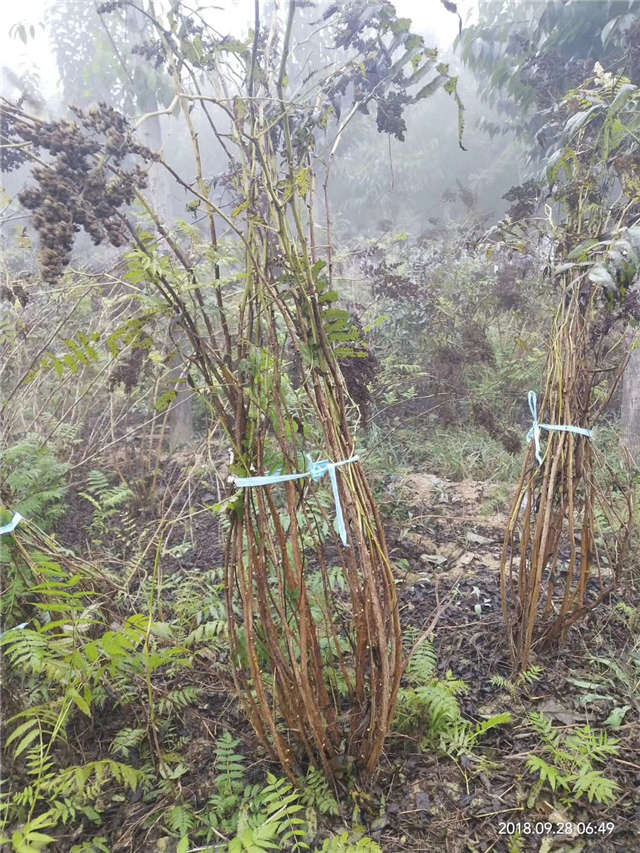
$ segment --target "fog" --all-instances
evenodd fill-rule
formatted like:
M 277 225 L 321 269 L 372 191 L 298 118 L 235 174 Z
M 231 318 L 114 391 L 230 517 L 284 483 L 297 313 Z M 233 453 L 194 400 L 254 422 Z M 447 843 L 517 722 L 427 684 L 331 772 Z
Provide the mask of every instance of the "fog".
M 334 165 L 330 194 L 335 212 L 336 234 L 346 240 L 396 229 L 417 236 L 452 222 L 497 218 L 505 208 L 502 195 L 523 177 L 522 156 L 509 135 L 492 139 L 478 128 L 478 120 L 488 116 L 488 107 L 478 99 L 476 80 L 462 65 L 453 48 L 460 20 L 438 1 L 395 0 L 397 14 L 411 19 L 411 29 L 424 37 L 426 45 L 437 46 L 441 57 L 459 77 L 458 88 L 464 107 L 464 151 L 457 140 L 458 113 L 453 99 L 442 91 L 406 110 L 407 130 L 404 141 L 378 134 L 370 117 L 357 115 L 344 135 Z M 118 106 L 122 103 L 134 121 L 146 96 L 130 91 L 133 78 L 153 87 L 152 108 L 161 110 L 171 102 L 172 92 L 160 80 L 154 83 L 138 71 L 141 57 L 132 56 L 125 32 L 110 32 L 111 15 L 98 15 L 94 7 L 79 0 L 27 0 L 18 8 L 4 4 L 0 17 L 0 53 L 3 58 L 3 95 L 13 101 L 22 95 L 28 107 L 44 117 L 64 116 L 70 102 L 83 106 L 103 100 Z M 253 4 L 247 0 L 229 0 L 193 10 L 221 31 L 245 39 L 252 25 Z M 186 141 L 184 125 L 170 117 L 163 116 L 139 129 L 143 143 L 161 145 L 168 163 L 179 170 Z M 185 215 L 186 193 L 162 180 L 163 212 L 177 218 Z M 324 4 L 316 10 L 303 8 L 298 33 L 303 44 L 311 21 L 318 19 Z M 205 167 L 213 176 L 220 169 L 225 157 L 209 146 L 204 153 Z M 23 180 L 20 172 L 3 177 L 7 191 L 13 196 Z M 475 3 L 460 4 L 461 20 L 472 20 Z M 77 244 L 84 258 L 91 245 L 82 235 Z M 283 23 L 285 4 L 270 5 Z M 121 50 L 115 49 L 115 37 L 126 40 Z

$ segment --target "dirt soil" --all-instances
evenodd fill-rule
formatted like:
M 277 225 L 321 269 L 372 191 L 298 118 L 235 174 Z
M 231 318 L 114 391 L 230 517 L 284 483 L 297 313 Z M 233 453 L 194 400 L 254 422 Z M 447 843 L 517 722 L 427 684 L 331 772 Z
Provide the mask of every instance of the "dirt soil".
M 632 590 L 599 606 L 584 625 L 573 630 L 566 648 L 535 662 L 542 668 L 540 679 L 510 690 L 492 683 L 493 676 L 511 677 L 510 664 L 501 614 L 498 573 L 508 495 L 484 483 L 465 481 L 456 483 L 426 474 L 389 480 L 380 502 L 386 522 L 390 551 L 397 567 L 402 626 L 423 629 L 442 607 L 434 635 L 439 671 L 466 681 L 467 691 L 460 699 L 464 715 L 473 722 L 509 710 L 514 722 L 489 731 L 475 748 L 473 756 L 459 761 L 420 749 L 421 733 L 390 737 L 373 790 L 359 802 L 358 822 L 386 853 L 429 851 L 448 853 L 500 853 L 564 851 L 630 851 L 636 849 L 640 835 L 640 655 L 635 638 L 640 627 L 640 595 Z M 605 774 L 620 785 L 613 806 L 601 806 L 582 797 L 578 802 L 546 787 L 532 796 L 536 778 L 526 767 L 527 758 L 541 743 L 525 717 L 532 711 L 542 711 L 563 731 L 588 724 L 620 739 L 619 754 L 604 765 Z M 235 701 L 228 674 L 219 671 L 213 658 L 188 680 L 202 688 L 202 700 L 184 713 L 184 734 L 189 736 L 188 773 L 180 781 L 197 801 L 204 803 L 215 788 L 214 741 L 228 727 L 241 740 L 256 782 L 269 767 Z M 131 797 L 108 817 L 104 828 L 115 841 L 112 850 L 142 853 L 173 849 L 169 840 L 141 828 L 149 807 Z M 171 558 L 163 570 L 168 573 L 219 565 L 222 543 L 214 516 L 208 510 L 198 515 L 192 539 L 200 545 L 181 558 Z M 191 495 L 192 507 L 204 507 L 214 501 L 205 483 Z M 615 730 L 604 725 L 615 708 L 625 710 Z M 519 841 L 512 836 L 518 824 L 531 824 Z M 324 830 L 343 831 L 343 826 L 322 821 Z M 555 834 L 547 834 L 542 823 L 553 823 Z M 609 834 L 600 831 L 608 821 L 615 826 Z M 80 504 L 72 512 L 87 513 Z M 157 688 L 176 689 L 177 683 Z
M 535 661 L 543 669 L 540 679 L 513 692 L 491 684 L 494 676 L 510 677 L 510 663 L 501 613 L 498 568 L 506 521 L 504 497 L 485 483 L 466 481 L 455 483 L 429 475 L 415 475 L 389 484 L 387 510 L 402 508 L 404 518 L 389 525 L 389 542 L 393 558 L 401 569 L 399 591 L 403 626 L 413 625 L 419 629 L 430 622 L 438 606 L 445 606 L 433 635 L 441 673 L 451 670 L 469 686 L 461 702 L 465 716 L 474 721 L 509 710 L 515 722 L 488 732 L 476 749 L 475 761 L 459 762 L 419 751 L 420 734 L 414 740 L 390 738 L 378 788 L 386 794 L 385 825 L 370 833 L 386 851 L 444 851 L 448 853 L 531 850 L 540 851 L 630 851 L 637 848 L 640 831 L 640 665 L 636 623 L 630 624 L 622 608 L 639 606 L 639 596 L 633 590 L 600 606 L 581 627 L 572 632 L 567 646 L 557 653 Z M 527 713 L 541 711 L 558 727 L 601 727 L 620 740 L 618 757 L 608 759 L 603 771 L 620 786 L 614 804 L 607 807 L 588 802 L 587 796 L 571 803 L 563 794 L 545 788 L 530 800 L 536 777 L 524 766 L 531 751 L 539 750 L 539 738 L 526 721 Z M 604 725 L 613 709 L 627 707 L 622 723 L 615 730 Z M 518 824 L 528 824 L 519 843 L 511 837 Z M 607 821 L 616 825 L 611 833 L 601 831 Z M 549 834 L 544 822 L 553 824 L 555 834 Z

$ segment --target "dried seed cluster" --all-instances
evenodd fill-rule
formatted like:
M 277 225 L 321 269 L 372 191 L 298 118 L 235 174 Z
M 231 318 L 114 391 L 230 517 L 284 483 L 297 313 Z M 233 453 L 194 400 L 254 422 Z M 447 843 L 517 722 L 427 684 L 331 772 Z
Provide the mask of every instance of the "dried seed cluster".
M 146 187 L 146 172 L 139 163 L 130 164 L 135 156 L 146 163 L 157 156 L 134 141 L 126 118 L 116 110 L 102 103 L 92 107 L 88 111 L 72 108 L 77 121 L 63 120 L 44 122 L 27 115 L 16 107 L 5 103 L 1 107 L 4 136 L 12 142 L 28 144 L 23 148 L 7 149 L 18 152 L 18 162 L 15 157 L 0 165 L 3 170 L 21 165 L 27 159 L 36 164 L 32 170 L 33 183 L 20 193 L 18 197 L 23 206 L 33 211 L 32 222 L 39 234 L 41 245 L 41 264 L 45 280 L 53 282 L 59 279 L 69 261 L 75 234 L 83 228 L 97 245 L 106 239 L 114 246 L 122 245 L 125 239 L 120 209 L 133 201 L 137 189 Z
M 109 390 L 113 391 L 119 384 L 123 387 L 126 393 L 130 393 L 138 382 L 146 367 L 150 365 L 148 354 L 153 344 L 152 339 L 147 335 L 142 335 L 140 341 L 133 346 L 129 353 L 116 364 L 109 374 Z
M 13 283 L 12 286 L 4 285 L 0 287 L 0 299 L 4 301 L 13 302 L 18 301 L 21 307 L 24 308 L 29 304 L 30 299 L 28 294 L 20 283 Z

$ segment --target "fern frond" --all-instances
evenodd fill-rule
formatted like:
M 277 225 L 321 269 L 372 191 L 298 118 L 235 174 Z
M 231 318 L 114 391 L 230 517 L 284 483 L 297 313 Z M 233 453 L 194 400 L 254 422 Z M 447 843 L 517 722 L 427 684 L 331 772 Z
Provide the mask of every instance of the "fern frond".
M 474 734 L 471 726 L 466 720 L 460 720 L 448 726 L 439 734 L 437 741 L 440 751 L 447 755 L 454 757 L 471 754 L 475 741 Z M 421 747 L 426 749 L 433 741 L 433 735 L 422 740 Z
M 508 848 L 507 853 L 524 853 L 525 848 L 524 846 L 525 842 L 524 837 L 519 832 L 514 835 L 508 837 L 507 842 Z
M 100 496 L 102 505 L 105 510 L 114 510 L 126 503 L 133 497 L 133 492 L 126 486 L 119 486 L 110 488 Z
M 196 817 L 192 808 L 189 804 L 183 803 L 179 803 L 174 805 L 167 811 L 165 819 L 168 829 L 180 836 L 187 836 L 196 824 Z
M 436 673 L 437 661 L 436 653 L 432 643 L 425 639 L 419 646 L 415 648 L 410 658 L 405 672 L 407 680 L 411 683 L 418 684 L 423 684 L 433 679 Z
M 110 487 L 109 481 L 106 475 L 101 471 L 93 468 L 87 475 L 86 479 L 89 490 L 100 498 Z
M 146 730 L 141 728 L 124 728 L 117 733 L 111 742 L 110 749 L 113 753 L 119 753 L 128 759 L 131 750 L 139 747 L 146 737 Z
M 81 842 L 80 844 L 73 845 L 70 850 L 70 853 L 110 853 L 110 847 L 107 838 L 104 836 L 99 836 Z
M 453 693 L 441 683 L 436 683 L 432 685 L 424 685 L 417 688 L 415 692 L 428 714 L 430 726 L 435 735 L 446 729 L 447 725 L 460 719 L 461 715 L 459 704 Z
M 267 784 L 261 792 L 257 800 L 257 806 L 260 810 L 259 820 L 261 825 L 272 823 L 276 825 L 276 833 L 280 842 L 280 849 L 287 849 L 295 852 L 309 849 L 309 845 L 304 841 L 307 831 L 307 821 L 297 816 L 304 809 L 299 791 L 295 790 L 288 780 L 276 777 L 268 773 Z
M 542 714 L 530 715 L 530 721 L 542 738 L 543 750 L 549 759 L 549 763 L 537 755 L 530 755 L 526 766 L 538 773 L 540 784 L 548 783 L 554 791 L 557 785 L 567 790 L 571 789 L 578 798 L 586 793 L 589 800 L 609 804 L 614 801 L 618 786 L 616 782 L 604 776 L 603 771 L 593 768 L 593 762 L 604 763 L 609 756 L 618 754 L 618 739 L 609 737 L 606 732 L 596 732 L 588 726 L 569 734 L 554 731 L 550 722 Z
M 354 841 L 350 838 L 350 833 L 347 831 L 339 835 L 335 835 L 325 841 L 321 849 L 321 853 L 382 853 L 381 849 L 377 843 L 368 837 L 364 837 Z
M 531 684 L 537 681 L 541 678 L 543 671 L 543 667 L 539 665 L 531 665 L 528 669 L 524 670 L 520 673 L 519 679 L 520 679 L 528 684 Z
M 504 712 L 503 713 L 490 717 L 477 724 L 474 731 L 474 739 L 477 739 L 490 730 L 498 726 L 508 724 L 514 720 L 510 712 Z
M 158 702 L 158 710 L 160 714 L 170 716 L 174 713 L 183 709 L 197 702 L 202 693 L 202 689 L 192 685 L 186 687 L 170 691 L 166 696 L 161 698 Z
M 618 754 L 619 738 L 611 737 L 605 732 L 594 732 L 590 726 L 586 726 L 571 735 L 566 736 L 565 744 L 574 752 L 577 758 L 583 757 L 588 761 L 604 762 L 609 756 Z
M 532 712 L 527 715 L 527 719 L 534 729 L 542 738 L 545 743 L 557 743 L 558 739 L 558 735 L 554 731 L 552 723 L 543 713 L 537 712 Z
M 540 757 L 536 755 L 530 755 L 527 760 L 526 765 L 529 769 L 538 774 L 539 779 L 541 783 L 548 783 L 554 792 L 558 788 L 569 789 L 569 779 L 560 772 L 557 767 L 549 764 Z
M 245 768 L 245 757 L 236 751 L 241 741 L 235 738 L 226 730 L 218 740 L 216 746 L 216 765 L 218 772 L 215 781 L 219 791 L 222 795 L 237 794 L 241 792 L 244 786 Z
M 201 624 L 189 633 L 185 640 L 185 646 L 189 648 L 213 641 L 223 639 L 226 634 L 227 628 L 227 623 L 226 619 L 218 619 L 214 621 L 208 621 Z
M 38 435 L 29 435 L 24 439 L 8 447 L 3 451 L 0 470 L 0 478 L 3 484 L 3 496 L 12 507 L 46 530 L 64 513 L 63 499 L 67 493 L 66 476 L 69 469 L 69 464 L 59 462 L 49 447 L 43 446 L 42 437 Z
M 280 849 L 278 844 L 274 842 L 277 834 L 277 827 L 271 823 L 264 823 L 257 827 L 253 828 L 247 828 L 239 835 L 230 841 L 228 847 L 228 853 L 267 853 L 267 851 L 276 850 Z
M 598 803 L 609 805 L 615 801 L 616 794 L 620 787 L 615 781 L 604 776 L 601 770 L 592 769 L 571 779 L 573 782 L 573 792 L 576 796 L 580 796 L 586 793 L 590 803 L 595 799 Z
M 340 807 L 333 793 L 330 789 L 325 776 L 321 771 L 311 765 L 308 769 L 304 782 L 304 786 L 302 794 L 302 802 L 308 807 L 314 808 L 322 814 L 326 814 L 336 816 L 340 815 Z
M 511 693 L 514 689 L 514 684 L 507 678 L 503 676 L 499 675 L 494 675 L 490 680 L 490 684 L 503 690 L 506 690 Z

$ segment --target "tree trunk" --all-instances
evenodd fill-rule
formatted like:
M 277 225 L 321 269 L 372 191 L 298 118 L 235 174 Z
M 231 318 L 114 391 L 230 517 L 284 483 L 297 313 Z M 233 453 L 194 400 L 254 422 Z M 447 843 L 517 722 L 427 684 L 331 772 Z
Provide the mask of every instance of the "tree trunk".
M 177 395 L 172 404 L 172 408 L 168 415 L 169 434 L 168 439 L 170 452 L 190 443 L 193 438 L 193 393 L 190 387 L 185 387 L 184 380 L 180 380 L 177 390 Z M 181 369 L 177 368 L 178 374 Z
M 621 421 L 622 433 L 622 443 L 624 450 L 628 452 L 634 467 L 640 466 L 640 347 L 636 346 L 632 351 L 623 377 Z M 627 340 L 630 346 L 638 342 L 633 333 L 629 333 Z
M 182 379 L 177 386 L 177 396 L 168 415 L 169 439 L 169 447 L 171 451 L 182 445 L 188 444 L 193 439 L 193 402 L 191 390 Z M 163 221 L 169 218 L 171 209 L 168 176 L 158 165 L 152 163 L 149 170 L 149 179 L 148 192 L 154 209 Z M 155 89 L 145 75 L 139 73 L 134 67 L 133 80 L 136 87 L 135 95 L 137 109 L 141 114 L 152 113 L 160 109 Z M 161 152 L 163 145 L 163 133 L 159 116 L 152 116 L 141 125 L 138 134 L 142 142 L 154 151 Z M 130 33 L 135 33 L 135 42 L 140 43 L 144 42 L 147 19 L 137 9 L 129 7 L 127 11 L 127 23 Z M 171 381 L 179 381 L 180 368 L 175 368 L 170 375 Z

